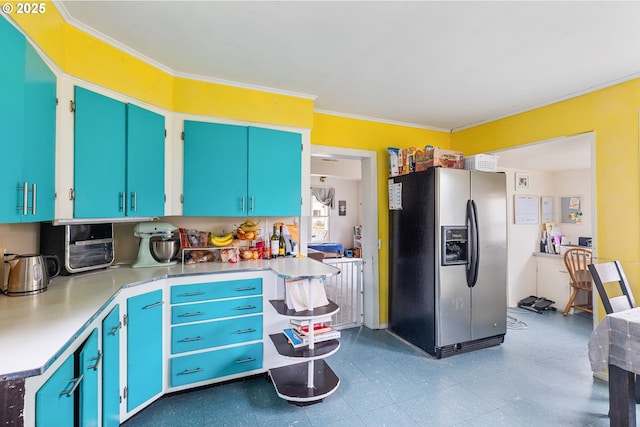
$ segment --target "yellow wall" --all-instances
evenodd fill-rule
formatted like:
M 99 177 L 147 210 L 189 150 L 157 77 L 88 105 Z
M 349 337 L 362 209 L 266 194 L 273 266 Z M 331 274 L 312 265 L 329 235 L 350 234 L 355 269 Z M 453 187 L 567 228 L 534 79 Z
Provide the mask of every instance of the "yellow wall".
M 640 252 L 639 155 L 638 146 L 639 138 L 640 78 L 551 105 L 458 132 L 452 133 L 452 148 L 471 154 L 524 144 L 564 135 L 570 135 L 594 130 L 596 136 L 595 159 L 596 173 L 595 194 L 597 215 L 596 230 L 597 254 L 600 262 L 620 259 L 636 296 L 640 294 Z
M 180 78 L 174 78 L 174 102 L 171 111 L 215 117 L 233 118 L 252 122 L 276 124 L 296 127 L 309 128 L 313 127 L 313 100 L 223 85 Z
M 377 184 L 379 205 L 378 212 L 378 231 L 381 247 L 379 254 L 380 323 L 388 323 L 388 243 L 389 239 L 388 216 L 388 190 L 387 183 L 389 166 L 387 151 L 387 147 L 409 148 L 430 145 L 448 148 L 450 144 L 450 133 L 408 127 L 317 113 L 314 116 L 314 125 L 311 135 L 311 142 L 315 145 L 342 147 L 374 151 L 377 153 L 378 180 Z

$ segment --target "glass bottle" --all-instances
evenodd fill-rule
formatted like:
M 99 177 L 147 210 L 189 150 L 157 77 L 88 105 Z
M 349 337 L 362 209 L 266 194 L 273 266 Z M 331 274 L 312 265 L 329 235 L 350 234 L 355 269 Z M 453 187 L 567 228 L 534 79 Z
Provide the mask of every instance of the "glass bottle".
M 276 232 L 276 225 L 273 225 L 273 233 L 270 238 L 271 256 L 273 258 L 277 257 L 279 252 L 279 240 L 278 236 Z
M 286 250 L 286 244 L 283 231 L 283 227 L 281 224 L 280 229 L 279 243 L 278 252 L 278 256 L 285 256 Z

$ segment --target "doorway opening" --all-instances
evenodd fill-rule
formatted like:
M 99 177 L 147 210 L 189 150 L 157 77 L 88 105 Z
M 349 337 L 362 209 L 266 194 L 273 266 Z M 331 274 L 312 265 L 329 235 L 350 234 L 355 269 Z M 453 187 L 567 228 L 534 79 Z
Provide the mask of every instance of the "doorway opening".
M 377 185 L 377 157 L 375 151 L 348 149 L 337 147 L 311 145 L 311 153 L 312 161 L 320 158 L 338 160 L 334 163 L 339 164 L 341 160 L 357 163 L 360 170 L 359 189 L 360 217 L 357 225 L 361 226 L 361 235 L 357 237 L 361 250 L 360 257 L 362 261 L 362 308 L 363 324 L 372 329 L 380 328 L 379 303 L 379 271 L 378 208 Z M 350 176 L 354 168 L 347 167 L 345 172 L 340 172 L 340 167 L 334 167 L 336 175 L 343 174 Z M 353 203 L 345 201 L 347 214 Z M 328 177 L 325 172 L 322 176 Z
M 498 156 L 499 170 L 507 173 L 509 215 L 514 215 L 513 205 L 515 196 L 531 196 L 539 198 L 541 204 L 539 221 L 534 224 L 515 224 L 512 217 L 509 222 L 508 231 L 509 246 L 508 251 L 508 307 L 516 307 L 518 301 L 531 295 L 541 296 L 556 301 L 555 307 L 560 313 L 564 310 L 570 294 L 569 278 L 560 255 L 553 257 L 540 254 L 539 242 L 541 238 L 542 223 L 553 222 L 561 227 L 563 235 L 567 234 L 571 244 L 578 244 L 579 236 L 592 237 L 594 257 L 596 256 L 597 244 L 596 228 L 597 220 L 595 186 L 595 132 L 587 132 L 532 143 L 492 153 Z M 568 221 L 563 216 L 563 200 L 568 198 L 580 200 L 583 205 L 580 223 Z M 552 205 L 552 221 L 542 219 L 542 205 L 546 198 Z M 515 176 L 524 173 L 530 179 L 527 188 L 523 190 L 516 185 Z M 597 304 L 594 304 L 593 322 L 597 321 Z

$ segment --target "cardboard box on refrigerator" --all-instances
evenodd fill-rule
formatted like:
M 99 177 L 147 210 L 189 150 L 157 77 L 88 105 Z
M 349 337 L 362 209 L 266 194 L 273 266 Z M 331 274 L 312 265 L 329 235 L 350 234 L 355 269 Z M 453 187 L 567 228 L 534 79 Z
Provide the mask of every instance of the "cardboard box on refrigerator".
M 436 147 L 436 148 L 425 149 L 425 162 L 426 168 L 438 166 L 459 169 L 464 169 L 464 157 L 462 152 L 441 149 Z

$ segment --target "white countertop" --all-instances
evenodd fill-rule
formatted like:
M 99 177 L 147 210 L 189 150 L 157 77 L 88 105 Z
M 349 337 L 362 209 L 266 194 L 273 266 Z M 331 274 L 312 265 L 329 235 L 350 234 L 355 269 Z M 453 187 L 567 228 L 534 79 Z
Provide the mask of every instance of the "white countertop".
M 12 297 L 0 294 L 0 381 L 41 374 L 50 363 L 70 345 L 79 335 L 102 311 L 123 287 L 130 287 L 166 278 L 192 275 L 269 270 L 283 278 L 314 278 L 339 274 L 340 269 L 306 258 L 278 258 L 280 259 L 248 261 L 235 264 L 223 263 L 207 263 L 188 265 L 179 264 L 165 267 L 135 268 L 123 265 L 100 271 L 67 276 L 59 276 L 51 280 L 46 291 L 37 295 Z
M 563 257 L 563 256 L 559 254 L 555 254 L 540 252 L 534 252 L 533 255 L 534 257 L 553 258 L 562 259 Z

